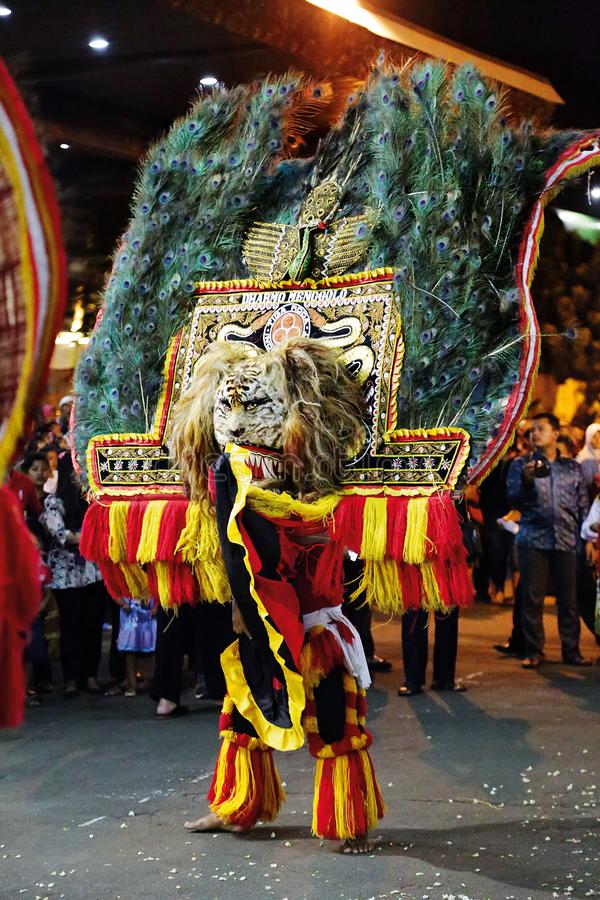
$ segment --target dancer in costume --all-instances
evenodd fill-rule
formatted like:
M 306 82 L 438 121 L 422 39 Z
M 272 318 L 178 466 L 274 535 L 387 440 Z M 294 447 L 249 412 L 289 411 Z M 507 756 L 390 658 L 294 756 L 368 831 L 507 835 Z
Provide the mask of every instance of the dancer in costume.
M 205 502 L 209 488 L 215 505 L 221 547 L 234 601 L 234 628 L 241 637 L 221 655 L 228 688 L 220 724 L 222 744 L 209 794 L 211 814 L 186 826 L 192 831 L 249 829 L 259 820 L 274 820 L 285 797 L 272 757 L 272 749 L 287 750 L 302 746 L 306 730 L 310 752 L 317 760 L 312 828 L 318 837 L 344 840 L 345 851 L 364 852 L 370 848 L 366 833 L 383 816 L 383 804 L 368 751 L 372 738 L 366 727 L 366 691 L 371 679 L 359 635 L 341 611 L 343 549 L 339 544 L 334 557 L 324 549 L 323 518 L 336 506 L 342 465 L 364 442 L 364 403 L 359 385 L 350 377 L 337 352 L 315 341 L 297 339 L 268 354 L 245 344 L 214 343 L 200 360 L 191 386 L 178 405 L 173 427 L 173 449 L 193 500 Z
M 546 202 L 565 180 L 600 163 L 598 135 L 535 132 L 508 119 L 497 86 L 486 82 L 470 64 L 452 71 L 432 60 L 398 68 L 383 59 L 349 97 L 342 117 L 336 86 L 293 73 L 201 97 L 149 153 L 138 184 L 131 223 L 118 248 L 97 328 L 78 366 L 74 437 L 82 475 L 94 497 L 82 530 L 81 551 L 98 563 L 113 596 L 154 597 L 166 608 L 194 602 L 237 600 L 240 638 L 224 655 L 230 701 L 211 799 L 212 815 L 232 829 L 275 814 L 282 797 L 268 748 L 292 749 L 302 742 L 302 715 L 312 751 L 318 753 L 315 832 L 357 839 L 382 812 L 366 751 L 361 664 L 353 634 L 338 616 L 344 551 L 349 548 L 366 564 L 357 592 L 384 611 L 445 610 L 470 602 L 471 588 L 452 491 L 465 483 L 477 484 L 501 458 L 526 407 L 539 353 L 539 335 L 530 292 Z M 291 158 L 315 124 L 321 129 L 328 118 L 330 129 L 310 158 Z M 338 470 L 322 470 L 316 443 L 330 431 L 328 459 Z M 324 732 L 322 711 L 337 708 L 336 730 Z M 324 389 L 335 369 L 345 395 Z M 356 793 L 336 806 L 342 785 L 358 785 Z M 353 405 L 357 384 L 363 394 L 363 414 Z M 291 471 L 281 463 L 295 457 L 301 462 Z M 362 418 L 360 434 L 348 424 Z M 341 404 L 328 412 L 329 396 Z

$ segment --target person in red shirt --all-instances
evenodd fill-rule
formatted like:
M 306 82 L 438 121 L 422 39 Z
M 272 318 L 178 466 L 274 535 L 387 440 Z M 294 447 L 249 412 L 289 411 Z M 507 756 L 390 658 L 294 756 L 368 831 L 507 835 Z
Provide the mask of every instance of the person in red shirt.
M 6 486 L 16 498 L 24 514 L 29 516 L 37 520 L 41 514 L 42 508 L 34 482 L 28 475 L 14 467 L 7 481 Z

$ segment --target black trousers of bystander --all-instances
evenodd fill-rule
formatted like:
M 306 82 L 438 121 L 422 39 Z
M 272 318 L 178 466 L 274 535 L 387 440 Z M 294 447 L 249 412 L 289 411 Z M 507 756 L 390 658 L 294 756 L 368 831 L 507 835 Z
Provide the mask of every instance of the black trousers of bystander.
M 576 597 L 576 554 L 572 552 L 552 550 L 544 550 L 520 546 L 518 550 L 519 567 L 521 572 L 522 612 L 522 622 L 527 657 L 543 657 L 545 638 L 543 620 L 544 600 L 546 593 L 554 593 L 557 603 L 558 627 L 562 648 L 563 659 L 568 660 L 579 656 L 580 625 Z
M 203 674 L 208 695 L 212 699 L 222 699 L 225 693 L 225 682 L 220 662 L 220 654 L 235 638 L 231 623 L 231 604 L 200 603 L 195 606 L 182 605 L 177 614 L 159 607 L 157 613 L 157 637 L 155 659 L 155 669 L 151 692 L 152 698 L 158 701 L 161 697 L 179 705 L 182 686 L 182 667 L 185 653 L 195 658 L 196 668 Z
M 62 671 L 65 682 L 76 680 L 84 686 L 88 678 L 97 676 L 101 657 L 102 629 L 108 593 L 103 582 L 99 581 L 82 587 L 59 589 L 53 589 L 60 615 L 60 654 Z
M 405 677 L 405 684 L 411 690 L 419 690 L 425 683 L 428 658 L 428 634 L 429 612 L 422 610 L 412 610 L 404 613 L 402 620 L 402 646 Z M 434 655 L 433 664 L 433 684 L 451 687 L 455 681 L 458 635 L 459 608 L 455 607 L 447 614 L 436 613 L 434 616 L 435 622 Z

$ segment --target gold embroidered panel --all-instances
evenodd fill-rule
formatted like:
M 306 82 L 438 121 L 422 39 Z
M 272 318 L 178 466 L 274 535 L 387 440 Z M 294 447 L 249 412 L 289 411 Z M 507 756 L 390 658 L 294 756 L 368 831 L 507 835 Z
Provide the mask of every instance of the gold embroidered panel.
M 169 457 L 170 415 L 174 404 L 192 380 L 194 366 L 209 343 L 217 340 L 244 341 L 269 350 L 292 338 L 302 337 L 320 340 L 340 349 L 345 364 L 364 388 L 368 411 L 364 444 L 360 452 L 343 467 L 343 485 L 348 489 L 423 494 L 454 485 L 468 453 L 468 435 L 459 428 L 409 432 L 398 430 L 396 399 L 404 350 L 400 306 L 393 289 L 393 269 L 380 270 L 303 283 L 246 281 L 201 283 L 197 286 L 196 304 L 188 324 L 172 342 L 165 364 L 163 387 L 151 434 L 110 435 L 94 437 L 88 446 L 88 471 L 93 492 L 115 496 L 142 494 L 174 495 L 183 492 L 179 473 Z

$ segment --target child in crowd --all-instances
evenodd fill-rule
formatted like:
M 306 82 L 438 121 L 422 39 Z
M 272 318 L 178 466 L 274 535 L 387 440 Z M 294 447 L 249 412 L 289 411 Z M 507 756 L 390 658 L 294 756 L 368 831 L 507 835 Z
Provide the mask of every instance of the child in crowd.
M 133 599 L 120 600 L 120 625 L 117 643 L 118 650 L 125 653 L 126 665 L 125 690 L 123 694 L 127 697 L 134 697 L 137 693 L 136 658 L 139 653 L 146 654 L 154 652 L 156 643 L 156 633 L 157 627 L 155 615 L 156 607 L 152 601 L 148 606 L 141 601 Z

